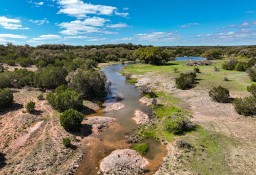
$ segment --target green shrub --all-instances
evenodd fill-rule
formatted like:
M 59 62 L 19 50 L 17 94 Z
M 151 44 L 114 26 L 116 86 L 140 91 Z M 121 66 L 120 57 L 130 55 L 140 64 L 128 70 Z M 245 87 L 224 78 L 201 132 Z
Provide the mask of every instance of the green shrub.
M 37 96 L 37 99 L 40 100 L 44 100 L 44 98 L 43 94 L 41 94 Z
M 195 83 L 196 73 L 192 72 L 188 73 L 184 73 L 186 74 L 182 73 L 181 72 L 180 77 L 176 78 L 176 85 L 178 89 L 182 89 L 183 90 L 187 89 L 192 88 L 194 83 Z
M 24 69 L 18 69 L 20 70 L 16 70 L 12 73 L 12 77 L 14 81 L 15 80 L 14 86 L 16 87 L 33 86 L 34 84 L 34 72 Z
M 145 143 L 140 143 L 142 144 L 137 144 L 133 145 L 133 149 L 138 152 L 142 155 L 145 155 L 149 150 L 149 145 Z
M 190 121 L 185 117 L 180 115 L 176 115 L 172 116 L 168 116 L 164 118 L 163 124 L 164 130 L 170 133 L 177 134 L 181 134 L 191 129 L 192 129 L 192 125 Z
M 6 108 L 10 107 L 13 103 L 13 97 L 14 99 L 13 94 L 9 89 L 0 89 L 0 109 L 5 108 Z
M 247 97 L 242 99 L 242 98 L 235 99 L 233 105 L 234 103 L 235 110 L 236 110 L 238 114 L 246 116 L 256 115 L 256 101 L 255 97 L 251 96 L 252 97 Z
M 69 109 L 65 111 L 60 115 L 60 120 L 61 126 L 62 126 L 68 131 L 79 131 L 82 125 L 81 122 L 82 124 L 83 118 L 83 114 L 77 111 L 72 109 Z
M 8 72 L 3 72 L 5 73 L 0 73 L 0 89 L 7 88 L 11 88 L 12 86 L 12 78 L 10 73 Z
M 247 72 L 249 76 L 252 81 L 256 82 L 256 68 L 254 67 L 247 69 Z
M 218 102 L 223 103 L 228 102 L 230 98 L 229 90 L 220 86 L 219 87 L 215 87 L 210 90 L 209 92 L 209 96 L 214 100 Z
M 236 70 L 239 71 L 246 71 L 247 67 L 248 69 L 247 65 L 248 67 L 247 63 L 243 62 L 238 62 L 236 66 L 235 67 Z
M 81 95 L 75 91 L 70 89 L 64 89 L 60 90 L 60 88 L 57 88 L 55 92 L 55 93 L 50 92 L 52 93 L 47 94 L 46 98 L 49 103 L 52 107 L 60 112 L 62 112 L 68 109 L 75 109 L 79 110 L 82 108 L 83 104 L 83 100 Z M 61 88 L 63 87 L 61 86 L 60 86 Z
M 60 67 L 55 67 L 49 66 L 51 67 L 48 67 L 38 70 L 35 75 L 34 81 L 36 86 L 40 88 L 44 88 L 53 89 L 61 85 L 66 84 L 66 83 L 65 79 L 67 75 L 67 71 L 64 68 Z
M 63 138 L 62 142 L 63 140 L 63 144 L 66 148 L 70 148 L 72 146 L 71 141 L 69 138 Z
M 223 63 L 222 68 L 226 70 L 234 70 L 238 62 L 236 60 L 232 59 L 230 59 L 230 60 Z
M 256 85 L 254 84 L 252 85 L 247 87 L 247 91 L 251 93 L 253 97 L 254 96 L 256 99 Z
M 69 87 L 70 87 L 80 93 L 85 99 L 92 100 L 101 100 L 105 98 L 107 94 L 106 87 L 106 79 L 105 75 L 101 72 L 93 70 L 87 70 L 89 71 L 82 70 L 78 70 L 68 75 L 70 76 L 67 77 Z
M 197 67 L 195 69 L 194 67 L 194 72 L 197 73 L 201 73 L 200 69 Z
M 247 67 L 251 67 L 256 66 L 256 58 L 252 58 L 248 61 L 247 66 Z
M 30 59 L 32 58 L 27 58 L 21 57 L 23 58 L 18 58 L 17 61 L 20 65 L 22 67 L 27 67 L 33 64 L 32 60 Z
M 31 101 L 28 103 L 27 102 L 26 109 L 28 113 L 33 113 L 35 110 L 35 102 Z

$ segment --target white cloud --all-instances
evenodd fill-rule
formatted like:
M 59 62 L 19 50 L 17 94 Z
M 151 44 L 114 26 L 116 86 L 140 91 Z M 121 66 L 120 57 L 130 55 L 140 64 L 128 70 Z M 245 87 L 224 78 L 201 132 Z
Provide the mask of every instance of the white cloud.
M 142 43 L 148 44 L 153 43 L 163 43 L 179 41 L 181 37 L 180 35 L 168 32 L 152 32 L 150 33 L 146 33 L 136 34 L 131 37 L 127 37 L 119 39 L 114 40 L 114 42 L 127 42 Z
M 124 23 L 120 23 L 116 24 L 112 24 L 106 26 L 109 28 L 123 28 L 128 27 L 128 25 Z
M 60 4 L 60 9 L 58 13 L 59 14 L 65 14 L 78 18 L 86 17 L 88 14 L 103 15 L 112 15 L 114 14 L 120 16 L 126 16 L 129 14 L 127 13 L 120 13 L 118 12 L 116 7 L 104 5 L 96 5 L 89 3 L 85 3 L 81 0 L 58 0 L 59 6 Z
M 18 39 L 26 39 L 27 37 L 23 35 L 9 34 L 0 34 L 0 38 L 2 39 L 5 38 Z
M 44 5 L 44 2 L 35 2 L 33 3 L 37 6 L 41 6 Z
M 58 40 L 62 38 L 58 35 L 50 34 L 46 34 L 48 35 L 42 35 L 38 37 L 34 38 L 33 38 L 27 42 L 37 42 L 49 40 Z
M 48 23 L 50 22 L 45 18 L 41 20 L 31 20 L 33 19 L 29 20 L 29 21 L 37 25 L 49 24 Z
M 173 41 L 179 38 L 179 36 L 169 32 L 154 32 L 150 33 L 146 33 L 138 34 L 135 35 L 135 39 L 142 41 L 157 42 L 166 42 Z
M 129 16 L 129 13 L 125 12 L 120 12 L 116 11 L 115 14 L 115 15 L 123 17 L 125 17 Z
M 99 32 L 102 30 L 98 27 L 100 27 L 104 26 L 107 21 L 110 21 L 108 20 L 103 18 L 97 17 L 93 17 L 91 18 L 86 18 L 86 19 L 82 21 L 83 20 L 77 20 L 69 22 L 64 22 L 58 25 L 60 28 L 65 29 L 60 32 L 60 33 L 66 35 L 75 35 L 85 33 L 92 33 Z
M 198 23 L 189 23 L 187 24 L 182 25 L 179 27 L 183 28 L 187 28 L 195 26 L 198 26 L 200 24 Z
M 0 26 L 6 29 L 15 30 L 30 29 L 26 27 L 23 27 L 20 20 L 18 19 L 16 19 L 8 18 L 4 16 L 0 16 Z
M 94 26 L 101 27 L 99 26 L 104 26 L 105 22 L 110 21 L 108 20 L 103 18 L 97 17 L 93 17 L 91 18 L 86 18 L 83 22 L 84 25 Z

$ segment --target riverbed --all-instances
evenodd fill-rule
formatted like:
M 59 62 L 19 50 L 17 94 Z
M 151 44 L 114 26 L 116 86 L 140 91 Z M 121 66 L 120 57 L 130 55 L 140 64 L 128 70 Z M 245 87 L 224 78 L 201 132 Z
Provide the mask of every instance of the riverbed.
M 103 158 L 107 156 L 113 151 L 117 149 L 124 149 L 131 148 L 132 145 L 128 144 L 125 139 L 125 135 L 131 132 L 137 128 L 136 122 L 132 119 L 136 110 L 139 110 L 148 114 L 151 115 L 151 109 L 148 107 L 140 103 L 139 100 L 142 96 L 142 95 L 134 85 L 128 83 L 126 80 L 119 72 L 125 65 L 119 64 L 115 65 L 112 65 L 102 68 L 102 70 L 106 76 L 108 81 L 110 85 L 107 100 L 112 99 L 117 96 L 121 98 L 121 102 L 126 106 L 120 110 L 104 112 L 100 112 L 92 116 L 97 116 L 112 117 L 116 119 L 116 127 L 111 127 L 104 132 L 97 135 L 92 135 L 84 140 L 90 142 L 84 148 L 84 157 L 76 173 L 78 175 L 96 175 L 99 168 L 100 163 Z M 150 139 L 143 141 L 149 144 L 149 151 L 144 157 L 148 159 L 150 165 L 146 168 L 150 171 L 146 174 L 153 174 L 158 168 L 161 165 L 163 157 L 167 154 L 164 146 L 160 144 L 160 142 Z

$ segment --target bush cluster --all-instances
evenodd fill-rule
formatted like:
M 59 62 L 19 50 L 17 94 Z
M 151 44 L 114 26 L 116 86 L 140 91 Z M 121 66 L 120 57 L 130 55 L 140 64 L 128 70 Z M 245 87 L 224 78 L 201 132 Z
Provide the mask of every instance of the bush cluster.
M 10 107 L 13 103 L 13 98 L 14 100 L 13 93 L 8 89 L 0 89 L 0 109 L 6 108 Z
M 35 110 L 35 102 L 31 101 L 27 103 L 26 108 L 27 112 L 29 113 L 33 113 Z
M 80 131 L 80 129 L 82 125 L 81 122 L 82 124 L 83 118 L 83 114 L 77 111 L 78 110 L 71 109 L 69 109 L 65 111 L 60 115 L 60 120 L 61 126 L 63 126 L 65 130 L 70 131 Z
M 163 122 L 164 130 L 170 133 L 177 134 L 181 134 L 192 129 L 193 127 L 192 123 L 185 117 L 181 115 L 176 115 L 172 116 L 169 116 L 165 117 L 165 118 Z
M 69 89 L 64 86 L 59 86 L 55 91 L 55 93 L 49 93 L 46 98 L 49 103 L 52 107 L 60 112 L 62 112 L 68 109 L 75 109 L 79 110 L 82 108 L 83 104 L 83 100 L 81 95 L 75 91 L 71 89 Z
M 247 72 L 249 76 L 252 81 L 256 82 L 256 68 L 254 67 L 252 67 L 248 69 L 247 68 Z
M 234 104 L 235 109 L 240 115 L 249 116 L 256 115 L 256 85 L 252 85 L 248 87 L 247 88 L 248 92 L 250 92 L 252 96 L 251 96 L 244 98 L 239 98 L 235 99 L 233 104 Z
M 176 85 L 178 89 L 182 89 L 183 90 L 187 89 L 192 88 L 194 83 L 195 83 L 196 75 L 196 73 L 194 72 L 191 72 L 187 73 L 182 73 L 181 72 L 180 77 L 176 78 Z
M 218 102 L 223 103 L 228 102 L 230 98 L 230 95 L 229 90 L 220 86 L 212 88 L 209 92 L 209 96 L 214 100 Z

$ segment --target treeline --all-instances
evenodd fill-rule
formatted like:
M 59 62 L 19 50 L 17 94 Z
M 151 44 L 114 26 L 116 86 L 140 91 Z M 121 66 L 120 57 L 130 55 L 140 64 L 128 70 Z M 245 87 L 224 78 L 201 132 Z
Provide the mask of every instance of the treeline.
M 114 44 L 102 45 L 80 46 L 63 45 L 59 44 L 51 45 L 41 45 L 36 47 L 28 46 L 30 45 L 19 46 L 9 43 L 5 46 L 0 44 L 0 62 L 5 63 L 12 66 L 17 65 L 24 67 L 35 65 L 40 68 L 50 65 L 64 66 L 74 70 L 75 64 L 72 60 L 79 58 L 91 60 L 97 63 L 112 61 L 138 61 L 150 64 L 163 64 L 168 61 L 172 60 L 176 57 L 183 56 L 200 56 L 208 58 L 210 60 L 217 59 L 221 59 L 225 57 L 236 58 L 250 58 L 256 56 L 256 46 L 234 46 L 230 47 L 218 46 L 196 46 L 198 47 L 190 46 L 160 47 L 146 46 L 130 44 Z

